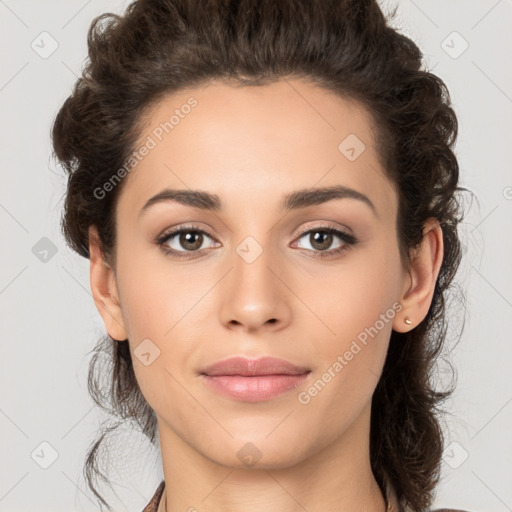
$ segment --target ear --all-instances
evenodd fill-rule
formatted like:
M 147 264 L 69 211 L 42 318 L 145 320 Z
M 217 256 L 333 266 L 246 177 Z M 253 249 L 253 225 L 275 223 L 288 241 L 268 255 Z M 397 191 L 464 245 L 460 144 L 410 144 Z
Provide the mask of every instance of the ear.
M 128 338 L 121 311 L 115 273 L 111 267 L 106 261 L 101 249 L 99 235 L 95 226 L 89 226 L 89 233 L 90 275 L 90 284 L 93 297 L 97 308 L 103 320 L 106 329 L 110 337 L 119 341 L 123 341 Z
M 422 241 L 418 247 L 412 251 L 410 267 L 408 271 L 409 278 L 405 280 L 401 293 L 400 302 L 403 308 L 395 318 L 393 324 L 393 330 L 403 333 L 409 331 L 421 322 L 426 316 L 431 304 L 437 279 L 442 263 L 444 251 L 442 229 L 437 219 L 429 219 L 424 225 Z M 404 323 L 406 318 L 410 320 L 411 324 Z

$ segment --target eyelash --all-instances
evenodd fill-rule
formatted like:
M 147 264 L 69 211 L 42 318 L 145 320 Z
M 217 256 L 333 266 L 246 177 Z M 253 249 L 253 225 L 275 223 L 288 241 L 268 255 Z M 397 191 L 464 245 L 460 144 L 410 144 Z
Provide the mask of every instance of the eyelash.
M 306 230 L 300 233 L 298 240 L 308 234 L 319 232 L 330 234 L 334 234 L 342 240 L 345 244 L 337 248 L 327 251 L 311 250 L 307 249 L 308 252 L 313 252 L 315 257 L 320 259 L 334 257 L 348 250 L 359 241 L 352 235 L 338 229 L 327 226 L 320 226 L 315 228 Z M 157 238 L 156 242 L 166 254 L 176 258 L 191 259 L 196 256 L 193 255 L 201 251 L 178 251 L 163 246 L 167 241 L 184 232 L 189 232 L 200 233 L 207 236 L 213 240 L 214 238 L 206 231 L 193 225 L 185 225 L 164 234 Z

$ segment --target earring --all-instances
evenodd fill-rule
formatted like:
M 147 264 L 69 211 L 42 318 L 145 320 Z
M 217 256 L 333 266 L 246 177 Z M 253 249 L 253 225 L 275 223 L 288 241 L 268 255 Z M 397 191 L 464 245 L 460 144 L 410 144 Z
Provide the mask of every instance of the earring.
M 404 320 L 404 322 L 408 325 L 412 325 L 413 322 L 408 318 L 406 317 Z

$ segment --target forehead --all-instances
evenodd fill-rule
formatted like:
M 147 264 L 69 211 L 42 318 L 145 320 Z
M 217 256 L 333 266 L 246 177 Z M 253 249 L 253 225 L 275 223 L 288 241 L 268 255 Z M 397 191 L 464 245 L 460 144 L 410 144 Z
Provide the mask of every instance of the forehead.
M 139 153 L 137 161 L 130 171 L 118 207 L 140 210 L 146 200 L 163 188 L 196 189 L 211 191 L 241 206 L 251 200 L 279 201 L 287 190 L 299 188 L 342 184 L 375 197 L 375 202 L 393 202 L 394 189 L 381 166 L 375 143 L 374 120 L 362 104 L 301 80 L 282 80 L 265 86 L 242 86 L 224 81 L 214 81 L 204 86 L 182 90 L 164 97 L 147 112 L 135 151 Z

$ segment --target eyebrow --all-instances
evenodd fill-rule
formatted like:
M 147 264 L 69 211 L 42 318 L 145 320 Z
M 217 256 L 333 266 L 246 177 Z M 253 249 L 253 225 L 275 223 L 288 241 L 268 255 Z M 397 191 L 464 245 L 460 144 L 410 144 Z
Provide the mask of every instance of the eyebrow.
M 287 211 L 295 210 L 325 203 L 334 199 L 343 199 L 347 198 L 359 200 L 371 208 L 374 215 L 378 217 L 378 213 L 372 201 L 364 194 L 351 188 L 340 185 L 327 187 L 303 189 L 291 192 L 285 195 L 280 205 L 280 211 Z M 149 199 L 144 205 L 139 213 L 139 217 L 152 206 L 158 203 L 172 201 L 185 205 L 205 210 L 217 212 L 222 210 L 222 202 L 218 195 L 203 191 L 197 190 L 185 190 L 165 189 L 160 192 Z

